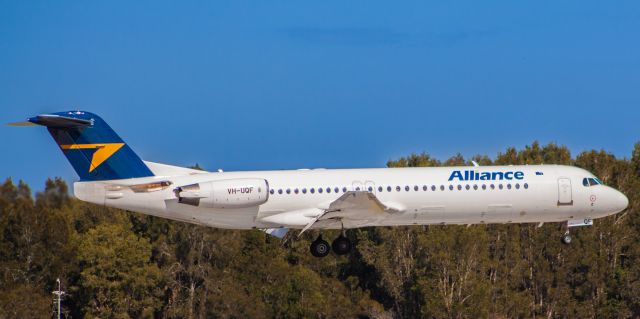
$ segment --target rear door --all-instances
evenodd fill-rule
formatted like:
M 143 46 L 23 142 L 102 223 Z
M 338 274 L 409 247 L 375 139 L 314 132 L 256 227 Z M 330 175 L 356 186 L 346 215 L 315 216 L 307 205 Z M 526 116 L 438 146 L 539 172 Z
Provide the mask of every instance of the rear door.
M 572 194 L 571 180 L 568 178 L 559 178 L 558 181 L 558 206 L 560 206 L 573 205 Z

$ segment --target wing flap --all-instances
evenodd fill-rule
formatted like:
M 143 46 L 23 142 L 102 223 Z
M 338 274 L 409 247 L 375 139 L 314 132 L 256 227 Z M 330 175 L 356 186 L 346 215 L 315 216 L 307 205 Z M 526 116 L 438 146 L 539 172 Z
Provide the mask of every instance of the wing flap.
M 308 223 L 301 231 L 298 236 L 314 226 L 317 222 L 331 219 L 338 220 L 361 221 L 369 221 L 382 219 L 389 215 L 398 213 L 405 210 L 401 205 L 389 203 L 385 205 L 373 193 L 366 191 L 350 191 L 345 193 L 339 198 L 330 204 L 328 208 L 323 212 L 308 222 Z
M 365 191 L 351 191 L 345 193 L 335 201 L 331 203 L 321 219 L 336 218 L 361 219 L 367 219 L 383 217 L 388 214 L 394 214 L 403 210 L 400 206 L 391 203 L 385 204 L 380 201 L 373 193 Z

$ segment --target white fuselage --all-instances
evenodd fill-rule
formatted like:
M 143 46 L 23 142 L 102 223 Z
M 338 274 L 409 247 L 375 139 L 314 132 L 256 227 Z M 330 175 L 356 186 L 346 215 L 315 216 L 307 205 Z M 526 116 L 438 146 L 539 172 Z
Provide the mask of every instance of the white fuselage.
M 584 178 L 593 177 L 591 173 L 576 167 L 552 165 L 408 168 L 352 169 L 330 169 L 201 173 L 192 171 L 188 174 L 172 175 L 172 171 L 163 169 L 168 165 L 149 166 L 156 175 L 152 177 L 98 182 L 76 182 L 74 186 L 76 196 L 82 200 L 156 216 L 221 228 L 241 229 L 260 228 L 303 228 L 311 222 L 314 228 L 354 228 L 358 227 L 436 224 L 521 223 L 557 222 L 604 217 L 623 210 L 628 202 L 625 196 L 613 188 L 603 185 L 585 186 L 582 182 Z M 175 187 L 197 183 L 246 178 L 267 180 L 269 197 L 259 206 L 244 208 L 205 208 L 178 203 Z M 367 191 L 373 193 L 379 201 L 398 212 L 367 218 L 343 218 L 326 220 L 313 224 L 313 219 L 323 213 L 331 204 L 343 195 L 345 191 Z M 168 186 L 145 192 L 135 192 L 131 186 L 160 181 L 169 182 Z M 480 179 L 481 173 L 502 172 L 494 179 Z

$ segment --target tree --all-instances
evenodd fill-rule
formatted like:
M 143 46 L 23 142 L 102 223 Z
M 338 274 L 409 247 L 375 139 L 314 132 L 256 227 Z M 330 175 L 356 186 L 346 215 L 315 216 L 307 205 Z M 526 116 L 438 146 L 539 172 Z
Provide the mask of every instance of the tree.
M 586 150 L 573 158 L 566 147 L 552 143 L 545 145 L 535 142 L 520 149 L 510 147 L 493 159 L 479 154 L 469 158 L 457 154 L 443 162 L 423 152 L 387 162 L 388 167 L 414 167 L 452 165 L 471 165 L 471 159 L 482 165 L 541 164 L 566 164 L 581 167 L 596 174 L 607 184 L 619 189 L 629 197 L 630 207 L 623 213 L 597 220 L 594 226 L 572 230 L 574 238 L 572 246 L 564 246 L 558 241 L 559 225 L 500 225 L 381 227 L 359 229 L 346 232 L 355 244 L 351 255 L 319 259 L 309 256 L 308 244 L 317 235 L 311 230 L 298 239 L 284 243 L 257 230 L 247 231 L 213 229 L 81 202 L 70 196 L 66 184 L 60 179 L 48 179 L 44 190 L 34 197 L 26 184 L 7 179 L 0 187 L 0 317 L 49 317 L 52 303 L 51 292 L 58 276 L 69 294 L 63 303 L 63 311 L 74 317 L 247 318 L 259 317 L 386 318 L 456 318 L 479 317 L 515 318 L 534 317 L 612 318 L 640 316 L 640 175 L 640 143 L 636 144 L 630 158 L 619 158 L 602 150 Z M 338 231 L 323 231 L 327 238 L 337 237 Z
M 151 246 L 146 239 L 137 236 L 129 230 L 130 225 L 112 224 L 102 224 L 91 230 L 81 236 L 78 251 L 78 260 L 82 269 L 76 293 L 83 298 L 83 314 L 88 317 L 115 317 L 124 318 L 151 317 L 160 307 L 160 290 L 161 274 L 157 266 L 151 262 Z

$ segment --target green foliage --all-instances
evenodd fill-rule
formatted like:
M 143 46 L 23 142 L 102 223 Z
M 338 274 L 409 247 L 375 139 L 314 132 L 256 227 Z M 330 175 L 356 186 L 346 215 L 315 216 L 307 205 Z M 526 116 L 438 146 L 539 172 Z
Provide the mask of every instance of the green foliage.
M 147 239 L 141 238 L 132 232 L 129 224 L 102 224 L 81 235 L 77 258 L 81 268 L 80 277 L 76 293 L 85 298 L 82 311 L 86 317 L 114 317 L 127 318 L 150 317 L 159 307 L 161 302 L 159 298 L 161 294 L 158 288 L 161 278 L 161 274 L 157 265 L 151 262 L 151 245 Z
M 569 248 L 558 241 L 560 230 L 558 224 L 532 225 L 505 225 L 382 227 L 352 230 L 347 233 L 356 246 L 351 256 L 334 256 L 318 259 L 309 255 L 308 246 L 317 234 L 310 232 L 285 244 L 259 231 L 239 231 L 214 229 L 83 203 L 70 196 L 65 182 L 59 179 L 47 180 L 43 191 L 33 198 L 28 185 L 8 179 L 0 187 L 0 318 L 48 318 L 52 312 L 52 291 L 58 276 L 68 294 L 63 303 L 64 315 L 71 317 L 248 318 L 349 318 L 362 317 L 385 318 L 529 318 L 615 318 L 640 316 L 640 225 L 638 213 L 640 201 L 640 143 L 636 144 L 629 159 L 620 159 L 604 151 L 586 151 L 573 158 L 565 146 L 535 142 L 523 149 L 509 148 L 492 158 L 480 154 L 467 159 L 459 153 L 443 162 L 425 153 L 412 155 L 387 162 L 388 167 L 417 167 L 451 165 L 470 165 L 472 159 L 481 165 L 540 164 L 565 164 L 579 166 L 595 173 L 606 183 L 625 192 L 630 200 L 630 208 L 623 213 L 597 220 L 594 226 L 574 231 L 574 241 Z M 337 231 L 322 233 L 328 240 L 338 235 Z

